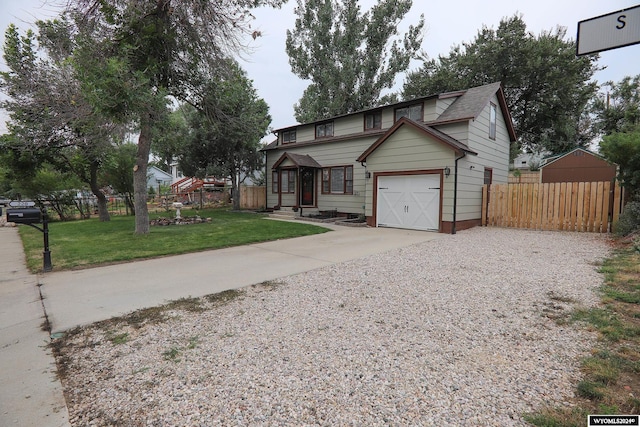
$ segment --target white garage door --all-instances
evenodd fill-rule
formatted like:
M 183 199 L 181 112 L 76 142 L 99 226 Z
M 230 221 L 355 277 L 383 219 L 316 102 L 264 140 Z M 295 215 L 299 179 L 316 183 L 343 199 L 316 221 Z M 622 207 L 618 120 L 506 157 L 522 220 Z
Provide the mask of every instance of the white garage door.
M 440 192 L 440 175 L 434 174 L 424 175 L 382 176 L 378 178 L 377 201 L 377 226 L 425 230 L 439 230 Z

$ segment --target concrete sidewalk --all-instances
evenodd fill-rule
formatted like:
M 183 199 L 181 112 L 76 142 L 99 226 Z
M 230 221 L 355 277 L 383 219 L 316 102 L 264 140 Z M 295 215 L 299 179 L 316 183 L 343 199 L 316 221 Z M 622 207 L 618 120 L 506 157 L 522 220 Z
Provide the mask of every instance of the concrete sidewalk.
M 407 230 L 326 225 L 331 231 L 323 234 L 135 262 L 75 271 L 55 272 L 55 253 L 51 253 L 54 272 L 36 276 L 27 272 L 21 243 L 16 228 L 0 227 L 0 425 L 37 426 L 69 426 L 68 415 L 60 383 L 55 374 L 55 361 L 48 348 L 49 335 L 41 329 L 46 311 L 53 333 L 128 313 L 135 310 L 155 306 L 184 297 L 198 297 L 276 279 L 333 264 L 446 236 L 442 234 Z
M 47 346 L 49 342 L 49 334 L 41 329 L 45 318 L 39 290 L 37 276 L 29 274 L 26 268 L 22 245 L 16 228 L 0 227 L 0 425 L 5 426 L 61 427 L 69 426 L 68 415 L 61 384 L 56 374 L 55 360 Z

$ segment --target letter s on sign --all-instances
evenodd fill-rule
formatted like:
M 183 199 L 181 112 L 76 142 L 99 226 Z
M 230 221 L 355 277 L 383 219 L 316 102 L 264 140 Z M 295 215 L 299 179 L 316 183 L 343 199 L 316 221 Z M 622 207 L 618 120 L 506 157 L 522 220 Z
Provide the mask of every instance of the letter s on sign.
M 616 29 L 622 29 L 625 27 L 626 23 L 625 18 L 626 20 L 626 15 L 621 15 L 617 18 L 617 22 L 620 23 L 616 25 Z

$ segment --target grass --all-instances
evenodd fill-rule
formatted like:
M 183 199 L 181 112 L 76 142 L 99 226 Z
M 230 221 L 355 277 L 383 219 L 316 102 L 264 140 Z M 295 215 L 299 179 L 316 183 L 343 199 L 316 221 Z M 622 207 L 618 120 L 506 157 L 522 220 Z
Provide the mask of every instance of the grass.
M 583 325 L 589 329 L 598 332 L 599 338 L 590 355 L 582 360 L 581 370 L 583 378 L 576 386 L 576 396 L 573 407 L 545 408 L 536 413 L 524 415 L 526 421 L 536 426 L 558 427 L 585 426 L 587 414 L 640 414 L 640 252 L 630 244 L 626 245 L 618 244 L 619 246 L 611 257 L 604 262 L 600 269 L 605 279 L 601 291 L 601 303 L 598 307 L 576 310 L 571 314 L 569 322 Z
M 182 210 L 183 217 L 197 214 L 203 217 L 211 217 L 213 222 L 207 223 L 175 226 L 152 226 L 148 235 L 135 235 L 134 216 L 113 216 L 109 222 L 101 222 L 97 219 L 81 220 L 66 222 L 53 222 L 49 224 L 49 238 L 52 261 L 54 271 L 90 267 L 100 265 L 221 248 L 322 233 L 329 230 L 310 224 L 266 220 L 263 214 L 233 212 L 226 209 L 212 209 L 199 211 Z M 19 229 L 30 271 L 35 272 L 42 270 L 43 235 L 39 231 L 27 226 L 20 226 Z M 166 214 L 149 214 L 151 218 L 174 215 L 174 213 Z

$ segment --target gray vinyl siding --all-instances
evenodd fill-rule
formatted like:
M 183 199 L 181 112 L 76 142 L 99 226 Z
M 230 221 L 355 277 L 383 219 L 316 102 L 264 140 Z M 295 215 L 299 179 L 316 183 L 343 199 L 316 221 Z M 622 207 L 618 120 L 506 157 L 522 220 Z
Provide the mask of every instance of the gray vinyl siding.
M 320 210 L 336 210 L 340 212 L 373 215 L 374 173 L 379 172 L 400 172 L 451 169 L 451 176 L 443 178 L 442 221 L 453 221 L 453 202 L 455 150 L 408 125 L 401 126 L 381 145 L 367 157 L 366 168 L 355 160 L 381 136 L 360 136 L 339 141 L 315 140 L 315 124 L 297 126 L 297 143 L 281 145 L 276 149 L 267 151 L 266 169 L 268 182 L 267 195 L 267 207 L 278 206 L 278 194 L 271 192 L 272 166 L 285 152 L 309 155 L 323 167 L 353 165 L 353 195 L 322 194 L 321 169 L 316 172 L 315 183 L 316 206 Z M 493 183 L 507 183 L 510 144 L 508 131 L 496 94 L 490 101 L 497 106 L 496 140 L 489 139 L 490 108 L 488 103 L 476 119 L 436 126 L 438 130 L 467 145 L 478 155 L 468 154 L 458 161 L 457 221 L 481 219 L 481 201 L 485 167 L 492 168 Z M 364 112 L 334 119 L 334 137 L 362 134 L 364 130 Z M 433 121 L 459 98 L 452 97 L 443 99 L 431 98 L 423 103 L 423 117 L 426 122 Z M 389 129 L 395 124 L 395 107 L 391 106 L 382 110 L 382 129 Z M 293 206 L 297 204 L 297 194 L 283 194 L 280 206 Z M 373 177 L 366 179 L 365 172 L 370 172 Z
M 435 112 L 437 116 L 439 116 L 457 99 L 459 98 L 455 97 L 450 97 L 452 98 L 438 99 L 435 103 Z
M 388 172 L 434 170 L 441 169 L 448 165 L 453 171 L 454 151 L 441 143 L 430 139 L 420 132 L 407 126 L 402 126 L 367 158 L 367 171 L 372 173 L 372 178 L 367 180 L 366 207 L 366 216 L 373 216 L 373 192 L 375 192 L 373 175 L 377 172 Z M 453 174 L 444 180 L 443 221 L 450 221 L 452 217 Z
M 459 141 L 464 143 L 468 143 L 469 137 L 469 122 L 461 122 L 448 124 L 444 125 L 434 126 L 436 129 L 446 134 Z
M 424 121 L 427 122 L 436 120 L 439 114 L 437 111 L 437 106 L 435 100 L 432 100 L 434 101 L 424 103 L 423 112 Z
M 489 139 L 490 107 L 488 103 L 476 119 L 464 124 L 468 129 L 468 138 L 467 143 L 470 149 L 478 153 L 478 155 L 468 155 L 459 161 L 457 220 L 468 220 L 481 218 L 482 186 L 484 182 L 484 168 L 492 168 L 492 183 L 507 183 L 510 141 L 508 131 L 496 95 L 490 101 L 497 106 L 496 131 L 496 140 Z M 449 129 L 445 130 L 443 126 L 438 128 L 444 132 L 451 134 Z M 461 141 L 460 136 L 451 135 Z
M 360 113 L 352 116 L 344 117 L 334 121 L 334 136 L 338 137 L 341 136 L 350 135 L 363 132 L 364 130 L 364 114 Z
M 365 168 L 355 159 L 376 141 L 377 137 L 367 137 L 358 139 L 338 142 L 326 142 L 300 147 L 288 144 L 280 149 L 268 151 L 266 167 L 269 179 L 271 179 L 271 172 L 274 164 L 285 152 L 309 155 L 323 167 L 342 166 L 353 166 L 353 194 L 322 194 L 321 179 L 321 171 L 316 172 L 316 203 L 319 210 L 337 210 L 341 212 L 359 214 L 363 213 L 365 197 Z M 272 207 L 278 204 L 278 194 L 271 192 L 270 185 L 267 192 L 267 206 Z M 281 206 L 296 206 L 296 196 L 288 195 L 283 195 Z

